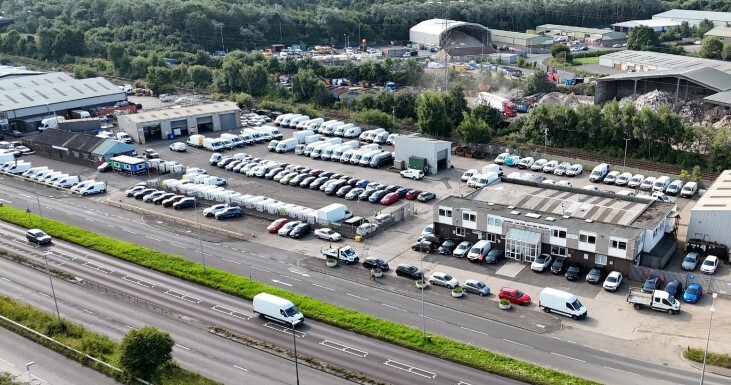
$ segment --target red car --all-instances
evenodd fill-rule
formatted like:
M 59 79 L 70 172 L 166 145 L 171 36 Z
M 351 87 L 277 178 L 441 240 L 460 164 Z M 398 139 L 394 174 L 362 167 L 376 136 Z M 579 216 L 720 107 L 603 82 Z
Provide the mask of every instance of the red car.
M 310 176 L 317 177 L 322 173 L 325 171 L 323 170 L 316 169 L 309 171 L 308 175 Z
M 513 303 L 523 305 L 527 305 L 531 303 L 531 298 L 520 290 L 513 288 L 504 287 L 500 291 L 498 297 L 500 299 L 505 299 Z
M 395 193 L 390 193 L 386 195 L 381 199 L 380 203 L 384 205 L 389 205 L 394 203 L 398 201 L 400 197 L 399 194 L 394 192 Z
M 267 227 L 267 231 L 270 233 L 277 233 L 279 229 L 283 226 L 288 222 L 289 222 L 289 219 L 285 218 L 279 218 L 274 221 Z
M 420 190 L 410 190 L 406 193 L 405 198 L 411 200 L 415 200 L 421 192 Z

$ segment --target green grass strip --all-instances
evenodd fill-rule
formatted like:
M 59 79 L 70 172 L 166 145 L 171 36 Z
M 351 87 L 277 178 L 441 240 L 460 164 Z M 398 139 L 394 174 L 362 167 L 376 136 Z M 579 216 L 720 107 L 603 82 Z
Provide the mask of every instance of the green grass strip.
M 293 293 L 239 276 L 232 273 L 208 267 L 207 273 L 203 274 L 201 265 L 182 258 L 97 234 L 91 231 L 45 218 L 43 229 L 52 236 L 129 262 L 249 300 L 259 293 L 264 292 L 291 299 L 307 317 L 335 326 L 450 361 L 531 384 L 542 385 L 586 385 L 599 383 L 521 361 L 440 336 L 433 336 L 428 340 L 423 339 L 421 331 L 404 325 L 326 303 L 322 301 Z M 40 218 L 30 213 L 32 220 L 25 211 L 5 206 L 0 208 L 0 219 L 25 227 L 31 224 L 40 225 Z
M 718 353 L 708 352 L 706 361 L 708 365 L 711 365 L 724 368 L 731 369 L 731 355 L 723 353 Z M 703 364 L 704 349 L 696 348 L 689 348 L 683 352 L 683 356 L 687 359 L 696 362 Z
M 39 310 L 31 306 L 20 303 L 8 297 L 0 296 L 0 314 L 26 327 L 34 330 L 63 344 L 119 368 L 119 344 L 104 335 L 90 331 L 79 325 L 65 320 L 60 324 L 55 314 Z M 20 335 L 102 373 L 121 382 L 127 382 L 125 374 L 110 368 L 75 352 L 38 336 L 5 320 L 0 319 L 0 325 Z M 165 365 L 158 369 L 153 382 L 159 385 L 216 385 L 220 383 L 211 380 L 182 368 L 173 362 Z

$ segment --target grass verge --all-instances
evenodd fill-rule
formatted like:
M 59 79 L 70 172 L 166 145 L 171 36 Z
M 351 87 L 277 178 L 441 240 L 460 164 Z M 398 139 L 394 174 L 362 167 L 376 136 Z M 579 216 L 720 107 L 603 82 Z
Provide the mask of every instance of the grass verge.
M 594 56 L 596 57 L 578 57 L 573 59 L 574 63 L 583 65 L 584 64 L 595 64 L 599 63 L 599 57 Z
M 708 365 L 711 365 L 728 369 L 731 369 L 731 355 L 727 354 L 708 352 L 707 359 L 706 361 Z M 704 350 L 702 349 L 689 347 L 688 349 L 683 352 L 683 355 L 686 359 L 703 364 Z
M 66 321 L 59 323 L 56 315 L 42 311 L 4 296 L 0 296 L 0 314 L 26 327 L 34 330 L 63 344 L 115 367 L 119 367 L 119 345 L 108 337 L 88 330 L 82 326 Z M 102 373 L 121 382 L 127 382 L 125 374 L 89 359 L 83 355 L 63 347 L 4 320 L 0 318 L 0 325 L 20 335 Z M 163 366 L 158 371 L 154 380 L 154 384 L 183 385 L 215 385 L 219 383 L 206 378 L 200 375 L 181 368 L 174 362 Z
M 308 317 L 348 330 L 440 358 L 502 376 L 537 385 L 591 385 L 599 383 L 521 361 L 440 336 L 423 339 L 421 331 L 406 326 L 352 310 L 338 307 L 312 298 L 295 294 L 230 273 L 209 267 L 204 275 L 201 265 L 179 257 L 96 234 L 91 231 L 45 218 L 43 229 L 52 236 L 179 278 L 249 300 L 258 293 L 265 292 L 290 299 Z M 40 223 L 40 218 L 32 214 L 33 220 L 29 221 L 28 214 L 24 211 L 5 206 L 0 208 L 0 219 L 26 228 L 29 223 Z

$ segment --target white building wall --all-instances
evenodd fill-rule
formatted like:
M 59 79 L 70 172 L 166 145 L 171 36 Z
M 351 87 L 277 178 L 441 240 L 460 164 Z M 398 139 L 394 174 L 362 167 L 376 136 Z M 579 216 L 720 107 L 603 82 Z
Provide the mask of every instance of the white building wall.
M 715 242 L 725 245 L 731 248 L 731 213 L 728 209 L 710 210 L 691 210 L 687 233 L 687 239 L 700 239 L 708 241 Z

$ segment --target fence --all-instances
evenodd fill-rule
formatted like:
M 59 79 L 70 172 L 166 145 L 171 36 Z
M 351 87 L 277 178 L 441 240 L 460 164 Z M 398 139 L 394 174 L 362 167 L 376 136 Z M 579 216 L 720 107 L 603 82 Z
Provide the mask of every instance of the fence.
M 81 280 L 81 283 L 95 290 L 110 294 L 118 298 L 131 302 L 142 305 L 146 308 L 154 310 L 159 312 L 163 314 L 172 315 L 173 313 L 171 309 L 167 308 L 134 296 L 125 293 L 117 290 L 92 281 L 86 280 Z
M 677 272 L 657 269 L 650 267 L 632 265 L 630 271 L 630 279 L 636 281 L 642 282 L 651 277 L 659 277 L 663 283 L 667 283 L 673 280 L 677 280 L 683 284 L 685 289 L 692 282 L 700 283 L 705 293 L 718 293 L 725 296 L 731 295 L 731 281 L 720 279 L 712 275 L 708 275 L 694 272 Z

